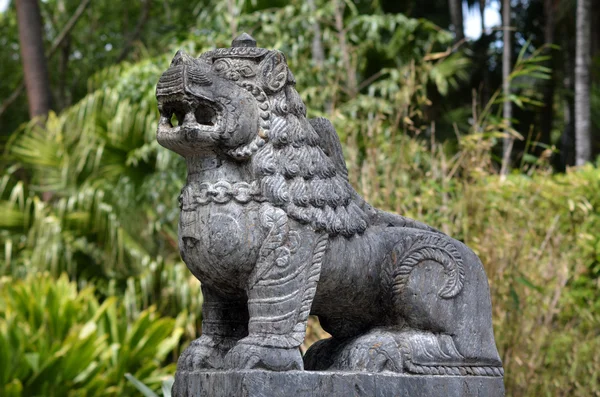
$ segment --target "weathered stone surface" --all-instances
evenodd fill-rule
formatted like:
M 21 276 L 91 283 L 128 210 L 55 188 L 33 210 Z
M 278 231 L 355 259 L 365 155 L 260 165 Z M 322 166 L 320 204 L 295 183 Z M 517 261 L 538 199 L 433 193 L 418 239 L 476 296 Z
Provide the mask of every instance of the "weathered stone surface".
M 306 119 L 306 108 L 294 86 L 295 80 L 282 52 L 256 47 L 255 39 L 244 33 L 230 47 L 212 50 L 196 58 L 178 51 L 167 71 L 159 79 L 156 92 L 160 114 L 157 136 L 159 144 L 185 157 L 189 174 L 180 196 L 179 243 L 182 257 L 190 271 L 201 281 L 204 300 L 202 334 L 182 354 L 178 361 L 179 385 L 185 373 L 201 370 L 258 370 L 281 371 L 311 370 L 359 372 L 350 376 L 294 373 L 282 374 L 214 372 L 204 389 L 211 396 L 224 392 L 215 387 L 232 379 L 248 379 L 248 387 L 262 387 L 261 376 L 273 380 L 271 393 L 278 392 L 279 381 L 290 385 L 289 396 L 305 381 L 316 387 L 350 387 L 346 381 L 357 376 L 361 387 L 392 392 L 395 385 L 411 390 L 450 386 L 452 391 L 483 384 L 478 378 L 497 377 L 493 384 L 502 384 L 503 371 L 493 335 L 489 289 L 482 264 L 473 251 L 460 242 L 423 223 L 371 207 L 350 185 L 339 138 L 332 124 L 326 118 Z M 305 336 L 307 318 L 311 313 L 318 316 L 323 327 L 333 338 L 314 344 L 303 359 L 298 349 Z M 386 377 L 365 374 L 390 372 L 402 374 L 400 383 Z M 195 382 L 208 375 L 202 374 L 187 380 Z M 375 379 L 383 379 L 374 389 Z
M 429 376 L 386 373 L 325 372 L 297 371 L 279 372 L 252 370 L 250 371 L 213 371 L 189 373 L 178 372 L 173 389 L 174 395 L 184 397 L 233 397 L 237 396 L 250 397 L 413 397 L 417 396 L 438 397 L 504 397 L 504 385 L 500 377 L 446 376 Z

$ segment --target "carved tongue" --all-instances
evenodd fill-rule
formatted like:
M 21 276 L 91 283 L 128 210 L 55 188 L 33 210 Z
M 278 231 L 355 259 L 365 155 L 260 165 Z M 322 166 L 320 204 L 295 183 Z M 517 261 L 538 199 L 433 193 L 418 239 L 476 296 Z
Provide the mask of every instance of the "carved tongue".
M 189 112 L 185 114 L 185 115 L 183 123 L 184 127 L 186 125 L 196 124 L 196 119 L 193 112 Z

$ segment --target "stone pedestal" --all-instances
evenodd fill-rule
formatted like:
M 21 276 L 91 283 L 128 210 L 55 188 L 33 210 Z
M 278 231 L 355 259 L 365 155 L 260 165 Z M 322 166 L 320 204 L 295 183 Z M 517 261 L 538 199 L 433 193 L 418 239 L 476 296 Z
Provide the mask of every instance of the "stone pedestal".
M 301 371 L 277 372 L 253 370 L 249 371 L 228 371 L 178 372 L 173 387 L 173 397 L 344 397 L 486 397 L 504 397 L 503 377 L 470 376 L 430 376 L 416 375 L 333 372 L 325 371 L 321 372 Z

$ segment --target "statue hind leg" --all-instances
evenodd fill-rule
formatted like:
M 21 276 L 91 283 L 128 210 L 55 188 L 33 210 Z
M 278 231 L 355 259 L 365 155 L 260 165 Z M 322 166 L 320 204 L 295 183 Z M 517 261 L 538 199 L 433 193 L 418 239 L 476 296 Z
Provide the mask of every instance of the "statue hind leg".
M 382 263 L 383 303 L 388 303 L 386 320 L 382 324 L 355 335 L 342 338 L 331 338 L 317 343 L 311 347 L 305 356 L 305 368 L 317 370 L 347 370 L 376 372 L 387 371 L 442 375 L 477 375 L 502 376 L 502 368 L 493 337 L 491 317 L 491 305 L 487 280 L 480 261 L 473 252 L 461 243 L 440 233 L 406 228 L 390 227 L 386 231 L 395 243 Z
M 403 354 L 403 367 L 408 372 L 427 374 L 460 374 L 502 376 L 502 366 L 495 344 L 492 325 L 490 293 L 487 278 L 480 260 L 470 249 L 463 244 L 442 234 L 401 228 L 402 236 L 384 263 L 384 271 L 390 284 L 388 289 L 395 314 L 406 326 L 396 337 Z

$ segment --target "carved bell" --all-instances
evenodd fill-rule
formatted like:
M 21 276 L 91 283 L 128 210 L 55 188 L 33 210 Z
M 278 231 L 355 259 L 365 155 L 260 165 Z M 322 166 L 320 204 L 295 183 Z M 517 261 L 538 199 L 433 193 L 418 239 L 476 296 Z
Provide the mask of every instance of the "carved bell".
M 241 34 L 232 41 L 232 47 L 257 47 L 257 43 L 255 39 L 247 33 L 244 32 Z

